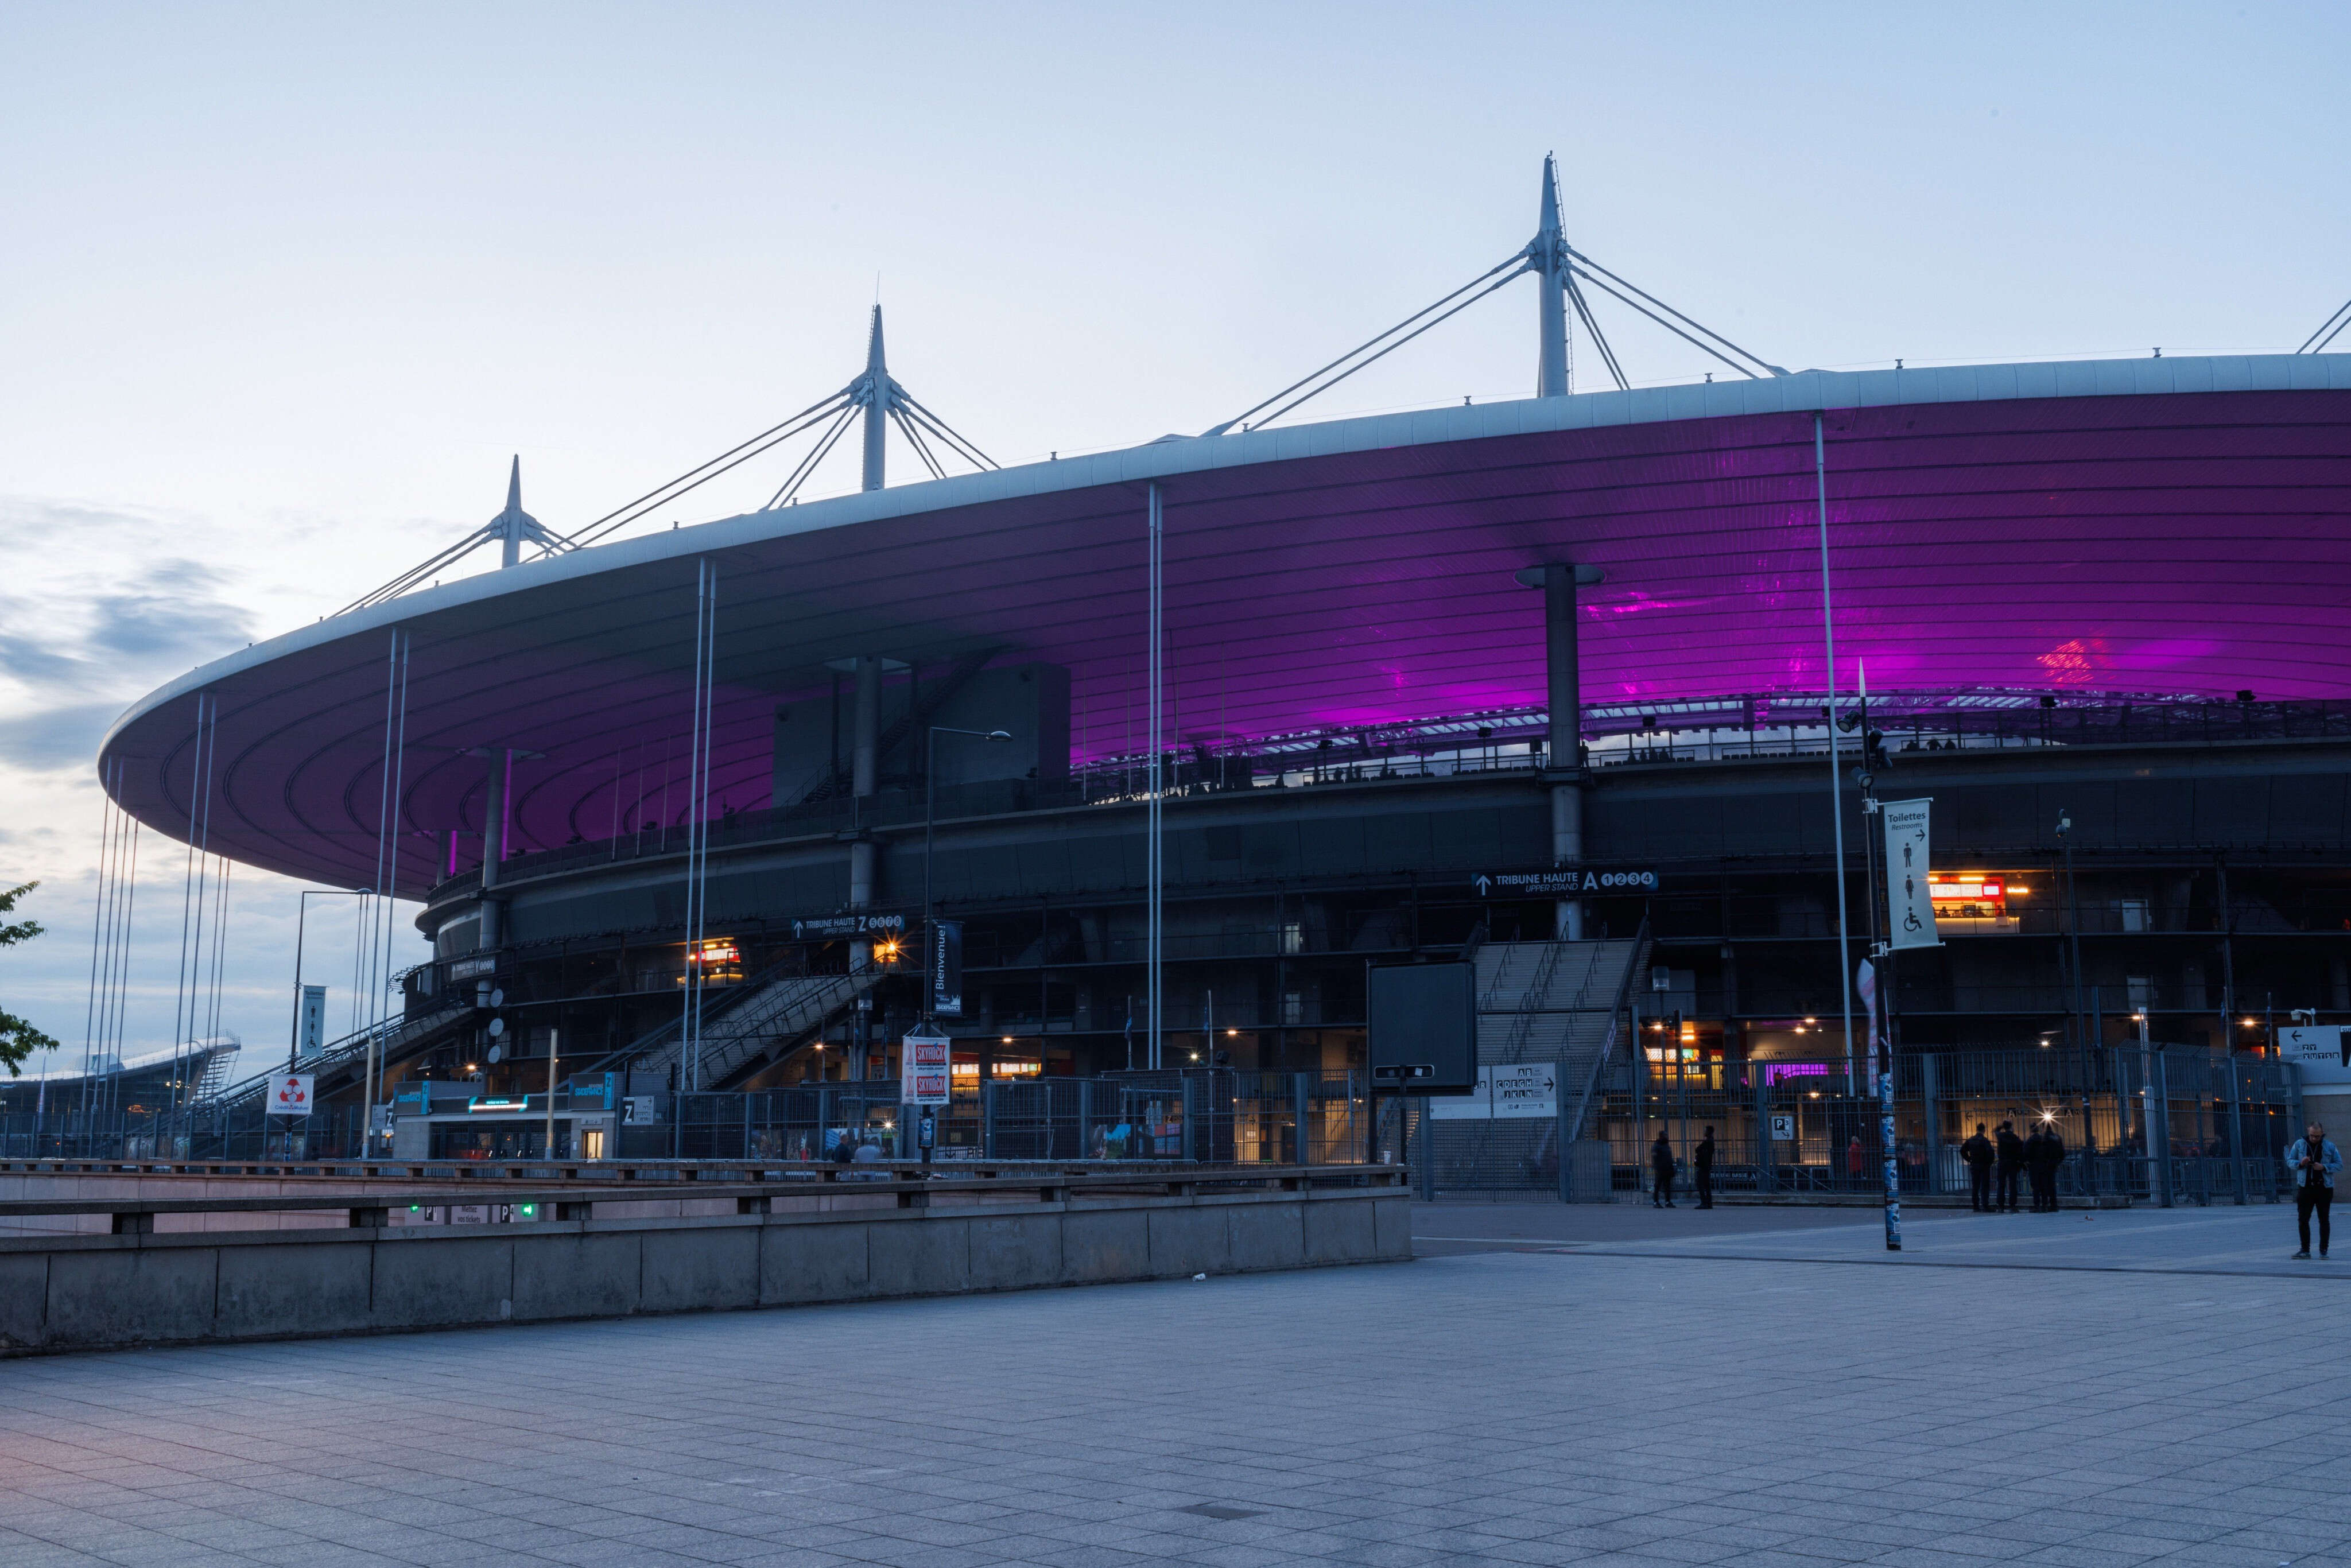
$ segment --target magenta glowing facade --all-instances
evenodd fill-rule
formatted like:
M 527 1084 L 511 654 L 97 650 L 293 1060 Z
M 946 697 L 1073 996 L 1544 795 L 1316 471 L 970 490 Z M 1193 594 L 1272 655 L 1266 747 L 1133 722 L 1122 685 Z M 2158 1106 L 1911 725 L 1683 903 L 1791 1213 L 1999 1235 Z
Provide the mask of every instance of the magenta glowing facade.
M 219 703 L 210 849 L 254 865 L 351 887 L 372 881 L 384 785 L 388 652 L 395 628 L 409 634 L 398 818 L 398 893 L 418 898 L 445 872 L 446 834 L 480 831 L 486 749 L 517 747 L 513 850 L 553 848 L 647 819 L 649 759 L 683 777 L 698 559 L 719 571 L 712 810 L 768 803 L 774 708 L 824 688 L 832 662 L 864 653 L 933 667 L 980 651 L 1071 672 L 1071 749 L 1079 761 L 1134 751 L 1144 697 L 1145 487 L 1165 497 L 1168 691 L 1173 731 L 1186 745 L 1322 728 L 1359 731 L 1543 702 L 1541 598 L 1513 584 L 1520 568 L 1568 559 L 1607 572 L 1581 605 L 1583 700 L 1592 706 L 1820 692 L 1825 684 L 1813 423 L 1823 427 L 1841 688 L 1865 665 L 1873 688 L 2314 699 L 2343 697 L 2351 670 L 2351 355 L 2020 365 L 1839 374 L 1560 397 L 1201 438 L 873 492 L 646 536 L 444 584 L 234 652 L 141 699 L 106 737 L 100 761 L 130 812 L 173 838 L 187 833 L 198 695 Z

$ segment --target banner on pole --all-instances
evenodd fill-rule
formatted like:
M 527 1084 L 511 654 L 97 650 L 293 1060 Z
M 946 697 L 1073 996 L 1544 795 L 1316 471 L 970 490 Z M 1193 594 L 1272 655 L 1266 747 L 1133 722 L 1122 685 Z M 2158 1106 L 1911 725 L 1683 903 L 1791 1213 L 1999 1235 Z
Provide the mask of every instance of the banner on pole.
M 962 921 L 935 921 L 932 942 L 929 1011 L 949 1017 L 961 1017 L 963 983 Z
M 298 1035 L 298 1054 L 304 1057 L 315 1055 L 323 1048 L 327 989 L 324 985 L 306 985 L 301 988 L 301 1001 Z
M 916 1033 L 903 1037 L 901 1051 L 901 1102 L 905 1105 L 945 1105 L 950 1102 L 951 1043 L 946 1035 Z
M 1939 946 L 1928 879 L 1930 798 L 1884 802 L 1879 809 L 1884 818 L 1889 946 L 1893 950 Z
M 268 1115 L 307 1116 L 312 1112 L 313 1074 L 273 1074 L 268 1078 L 266 1101 Z

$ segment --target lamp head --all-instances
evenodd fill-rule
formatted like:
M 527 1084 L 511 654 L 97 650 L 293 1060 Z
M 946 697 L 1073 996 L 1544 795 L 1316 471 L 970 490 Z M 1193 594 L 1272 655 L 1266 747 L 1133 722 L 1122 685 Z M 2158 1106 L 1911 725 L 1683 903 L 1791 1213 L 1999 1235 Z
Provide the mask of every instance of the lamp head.
M 1015 737 L 1008 731 L 999 729 L 989 732 L 986 738 L 991 741 L 1003 742 L 1009 742 Z

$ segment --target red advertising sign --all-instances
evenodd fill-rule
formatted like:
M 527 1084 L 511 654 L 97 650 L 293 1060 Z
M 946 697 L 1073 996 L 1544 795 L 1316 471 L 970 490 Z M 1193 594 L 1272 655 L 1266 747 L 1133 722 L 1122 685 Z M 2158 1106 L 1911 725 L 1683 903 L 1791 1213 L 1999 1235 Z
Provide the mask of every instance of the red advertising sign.
M 911 1105 L 945 1105 L 950 1102 L 951 1043 L 944 1035 L 911 1034 L 902 1039 L 901 1060 L 901 1103 Z

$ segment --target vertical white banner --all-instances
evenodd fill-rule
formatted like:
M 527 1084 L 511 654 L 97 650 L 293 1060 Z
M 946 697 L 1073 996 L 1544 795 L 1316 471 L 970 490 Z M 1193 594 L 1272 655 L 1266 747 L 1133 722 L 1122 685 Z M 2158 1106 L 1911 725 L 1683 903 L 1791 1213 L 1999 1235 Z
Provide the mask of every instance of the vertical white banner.
M 1895 950 L 1939 945 L 1928 879 L 1930 798 L 1881 803 L 1884 826 L 1890 946 Z

